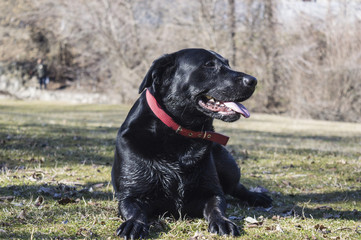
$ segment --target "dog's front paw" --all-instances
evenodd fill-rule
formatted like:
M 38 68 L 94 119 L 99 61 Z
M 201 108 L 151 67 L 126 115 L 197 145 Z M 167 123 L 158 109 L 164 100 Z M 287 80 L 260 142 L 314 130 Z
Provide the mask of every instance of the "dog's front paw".
M 264 193 L 252 192 L 250 192 L 248 197 L 247 200 L 247 201 L 250 206 L 254 206 L 269 207 L 272 205 L 272 201 L 271 197 L 270 197 Z
M 231 221 L 224 217 L 220 217 L 210 221 L 208 229 L 209 232 L 214 233 L 221 235 L 228 235 L 235 236 L 239 236 L 240 234 L 238 227 Z
M 123 237 L 125 239 L 140 239 L 145 238 L 148 234 L 149 226 L 145 223 L 138 220 L 130 219 L 121 224 L 116 233 L 119 237 Z

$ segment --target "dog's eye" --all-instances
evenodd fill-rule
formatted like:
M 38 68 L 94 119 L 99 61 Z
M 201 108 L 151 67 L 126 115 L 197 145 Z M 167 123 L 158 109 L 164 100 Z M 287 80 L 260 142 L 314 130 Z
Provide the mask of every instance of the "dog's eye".
M 204 64 L 205 67 L 214 68 L 216 65 L 214 61 L 212 60 L 213 61 L 209 61 Z

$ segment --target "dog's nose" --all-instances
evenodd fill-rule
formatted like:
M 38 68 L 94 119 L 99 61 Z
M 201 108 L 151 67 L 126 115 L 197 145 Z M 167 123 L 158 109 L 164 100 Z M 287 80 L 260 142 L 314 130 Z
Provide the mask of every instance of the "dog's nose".
M 245 86 L 251 87 L 255 87 L 257 84 L 257 79 L 255 77 L 248 75 L 243 77 L 243 82 Z

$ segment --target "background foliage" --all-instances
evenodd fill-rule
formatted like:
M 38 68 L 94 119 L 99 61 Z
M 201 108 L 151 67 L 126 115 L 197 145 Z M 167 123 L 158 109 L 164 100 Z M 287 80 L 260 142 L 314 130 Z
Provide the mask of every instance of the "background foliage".
M 160 55 L 190 47 L 200 47 L 214 50 L 230 59 L 231 64 L 234 68 L 256 76 L 259 80 L 257 92 L 249 104 L 254 111 L 272 113 L 285 113 L 292 116 L 351 121 L 361 121 L 361 53 L 361 4 L 357 1 L 346 1 L 320 0 L 316 2 L 289 1 L 213 0 L 184 1 L 180 0 L 171 1 L 167 0 L 144 1 L 138 0 L 60 0 L 55 2 L 51 0 L 2 0 L 0 4 L 1 13 L 0 22 L 0 67 L 2 74 L 7 76 L 0 79 L 1 91 L 8 92 L 13 83 L 9 79 L 17 79 L 20 86 L 26 85 L 29 80 L 29 70 L 37 57 L 44 57 L 50 66 L 52 82 L 57 83 L 56 88 L 73 88 L 87 91 L 107 93 L 113 102 L 133 102 L 137 97 L 137 88 L 152 61 Z M 15 78 L 8 77 L 9 72 L 17 74 Z

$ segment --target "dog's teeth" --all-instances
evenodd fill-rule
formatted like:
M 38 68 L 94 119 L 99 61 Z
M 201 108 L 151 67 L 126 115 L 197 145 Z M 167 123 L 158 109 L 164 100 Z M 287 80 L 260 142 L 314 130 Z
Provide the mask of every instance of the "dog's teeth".
M 216 105 L 219 105 L 221 103 L 218 101 L 217 100 Z
M 220 104 L 220 107 L 224 107 L 225 106 L 222 102 L 222 104 Z
M 215 102 L 214 98 L 212 98 L 208 101 L 214 103 Z

